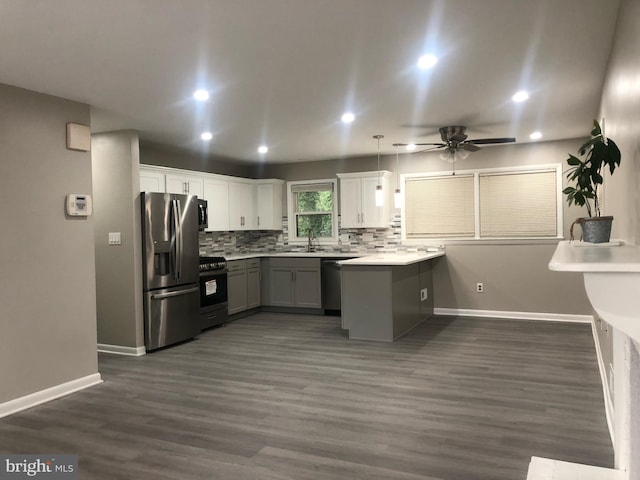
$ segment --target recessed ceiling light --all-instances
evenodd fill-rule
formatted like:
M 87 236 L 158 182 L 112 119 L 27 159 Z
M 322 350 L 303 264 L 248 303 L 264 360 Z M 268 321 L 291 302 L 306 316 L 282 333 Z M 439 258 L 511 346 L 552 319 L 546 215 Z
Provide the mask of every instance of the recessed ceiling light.
M 512 100 L 517 103 L 520 103 L 525 101 L 529 99 L 529 95 L 527 91 L 522 90 L 517 92 L 512 96 Z
M 258 153 L 262 154 L 266 154 L 268 151 L 268 147 L 263 145 L 258 148 Z
M 414 144 L 409 144 L 405 147 L 408 151 L 412 151 L 416 149 L 416 145 Z
M 542 138 L 542 133 L 539 131 L 534 131 L 536 132 L 532 132 L 529 136 L 530 139 L 535 140 Z
M 193 94 L 193 96 L 196 100 L 201 101 L 207 101 L 209 98 L 209 93 L 207 90 L 201 89 L 197 89 Z
M 355 117 L 355 115 L 354 114 L 350 112 L 345 112 L 341 117 L 341 121 L 344 123 L 351 123 L 354 121 Z
M 213 134 L 212 133 L 207 131 L 208 132 L 203 132 L 201 135 L 201 139 L 205 141 L 209 141 L 213 138 Z
M 429 69 L 436 65 L 437 61 L 438 63 L 438 58 L 431 54 L 426 54 L 428 55 L 424 55 L 419 58 L 417 64 L 419 68 L 424 70 Z

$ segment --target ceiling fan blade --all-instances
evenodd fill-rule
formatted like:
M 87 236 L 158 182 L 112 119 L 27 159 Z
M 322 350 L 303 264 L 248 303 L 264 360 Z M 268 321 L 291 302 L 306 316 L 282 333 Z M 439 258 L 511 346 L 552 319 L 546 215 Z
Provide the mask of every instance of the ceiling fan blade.
M 415 145 L 419 147 L 426 145 L 435 145 L 439 147 L 443 147 L 446 145 L 443 143 L 412 143 L 414 144 L 408 143 L 399 143 L 398 145 L 402 147 L 406 147 L 408 145 Z
M 421 153 L 430 151 L 443 148 L 447 146 L 443 144 L 414 144 L 417 145 L 437 145 L 430 148 L 423 149 L 418 151 L 414 151 L 412 152 L 413 154 L 417 153 Z
M 488 144 L 511 143 L 516 142 L 516 139 L 511 137 L 507 137 L 503 138 L 493 138 L 479 139 L 469 140 L 465 143 L 477 144 L 476 145 Z
M 481 149 L 481 148 L 472 143 L 468 143 L 466 142 L 464 143 L 459 143 L 458 146 L 460 148 L 466 150 L 470 152 L 475 152 Z

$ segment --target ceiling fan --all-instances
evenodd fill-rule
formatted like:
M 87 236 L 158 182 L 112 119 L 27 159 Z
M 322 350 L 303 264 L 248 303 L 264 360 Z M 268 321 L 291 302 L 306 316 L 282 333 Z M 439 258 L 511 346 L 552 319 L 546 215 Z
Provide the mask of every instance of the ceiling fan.
M 432 148 L 423 149 L 416 153 L 432 150 L 444 149 L 442 157 L 452 162 L 459 158 L 467 156 L 469 152 L 474 152 L 482 149 L 477 145 L 508 143 L 512 143 L 517 140 L 511 137 L 497 138 L 488 138 L 467 140 L 466 130 L 467 126 L 448 126 L 439 128 L 442 142 L 438 143 L 416 143 L 415 146 L 429 146 Z M 398 144 L 405 147 L 408 144 Z

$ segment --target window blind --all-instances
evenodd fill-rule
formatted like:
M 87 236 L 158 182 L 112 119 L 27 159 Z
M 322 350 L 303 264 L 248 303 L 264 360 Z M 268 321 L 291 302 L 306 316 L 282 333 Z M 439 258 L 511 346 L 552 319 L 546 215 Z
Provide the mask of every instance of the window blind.
M 411 179 L 407 179 L 405 185 L 405 213 L 407 237 L 473 237 L 475 232 L 474 207 L 474 175 L 459 175 L 443 177 L 427 177 Z
M 518 172 L 479 174 L 480 237 L 548 237 L 557 235 L 557 200 L 556 171 L 540 171 L 538 172 Z
M 290 190 L 292 193 L 305 192 L 333 191 L 333 183 L 314 183 L 312 184 L 295 184 L 290 186 Z

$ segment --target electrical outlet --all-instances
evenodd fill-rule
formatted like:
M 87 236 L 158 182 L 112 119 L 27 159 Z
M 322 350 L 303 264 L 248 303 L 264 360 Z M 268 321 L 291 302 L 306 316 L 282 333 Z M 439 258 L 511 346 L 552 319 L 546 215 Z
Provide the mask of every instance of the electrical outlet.
M 483 283 L 477 283 L 476 286 L 476 292 L 479 293 L 483 293 L 484 291 L 484 287 Z
M 420 301 L 424 301 L 428 299 L 428 289 L 426 288 L 424 288 L 420 290 Z

